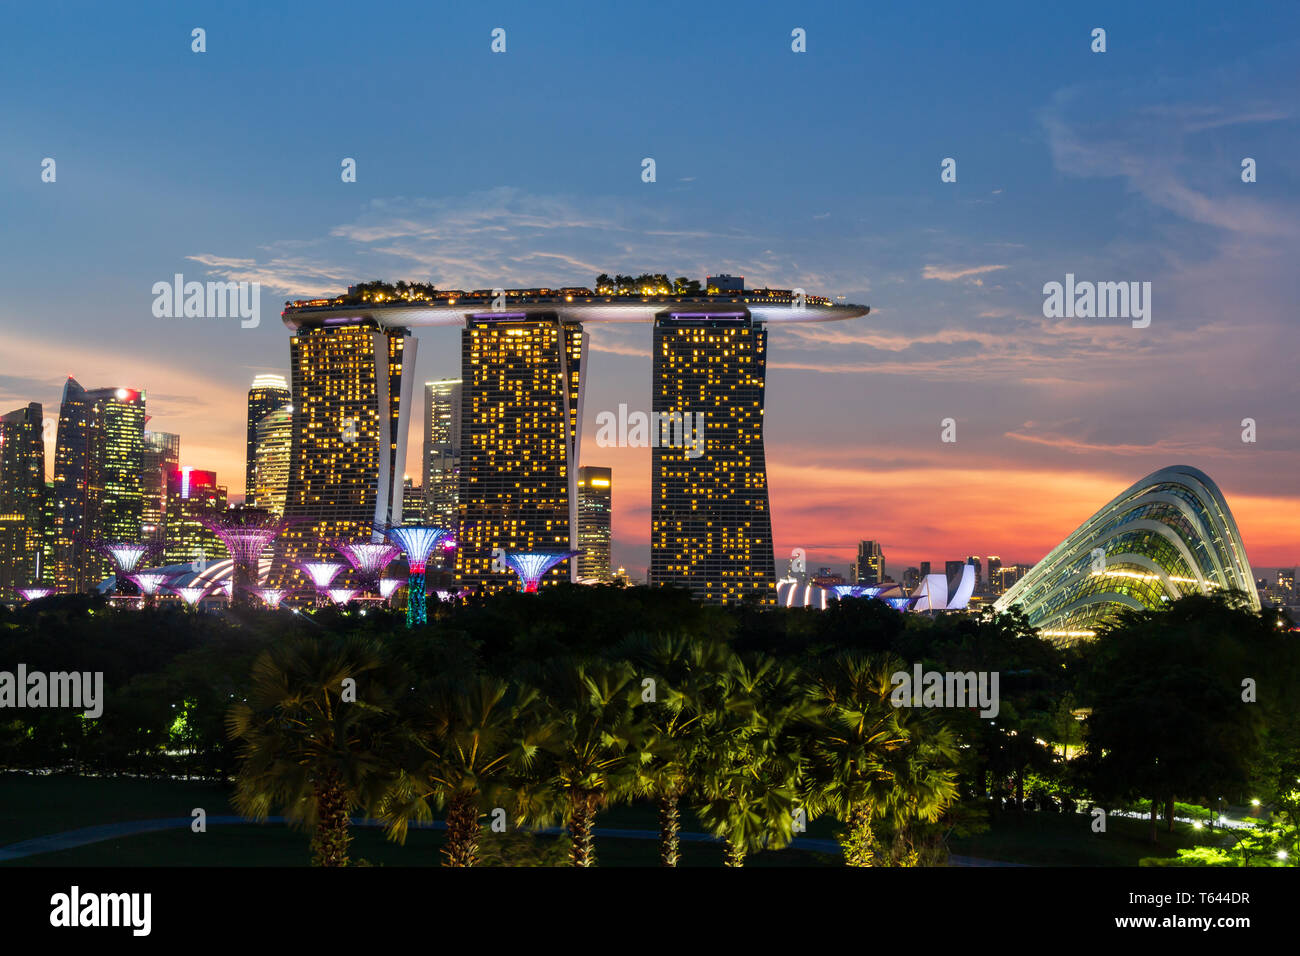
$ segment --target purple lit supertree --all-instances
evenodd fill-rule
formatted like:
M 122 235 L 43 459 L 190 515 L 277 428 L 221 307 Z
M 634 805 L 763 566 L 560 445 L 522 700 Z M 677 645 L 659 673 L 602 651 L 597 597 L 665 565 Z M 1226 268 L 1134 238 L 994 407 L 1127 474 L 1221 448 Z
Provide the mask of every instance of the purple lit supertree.
M 384 571 L 400 553 L 400 549 L 394 545 L 380 542 L 344 542 L 332 542 L 332 547 L 346 559 L 356 573 L 359 583 L 366 587 L 377 587 L 377 583 Z
M 142 596 L 141 602 L 144 607 L 154 606 L 156 594 L 172 579 L 167 575 L 150 572 L 130 574 L 127 578 L 138 587 Z
M 49 596 L 55 593 L 54 588 L 43 586 L 34 586 L 30 587 L 17 589 L 17 593 L 26 601 L 29 603 Z
M 232 605 L 252 605 L 251 594 L 257 585 L 260 573 L 259 564 L 260 557 L 267 547 L 287 527 L 287 521 L 266 509 L 244 507 L 198 518 L 201 523 L 221 540 L 229 552 L 233 562 L 231 598 Z
M 159 546 L 154 543 L 137 543 L 129 542 L 97 541 L 93 545 L 112 562 L 116 585 L 114 589 L 124 597 L 138 597 L 139 593 L 131 594 L 130 576 L 140 569 L 144 559 Z
M 407 525 L 387 528 L 384 533 L 391 540 L 401 547 L 406 556 L 409 570 L 407 615 L 406 620 L 408 629 L 427 623 L 425 571 L 430 553 L 451 534 L 450 529 L 436 526 L 420 525 Z
M 173 588 L 172 591 L 180 597 L 188 607 L 193 608 L 208 594 L 209 590 L 207 587 L 200 587 L 189 586 L 185 587 Z
M 264 588 L 254 592 L 270 609 L 277 609 L 287 592 L 282 589 L 276 589 Z
M 307 574 L 314 584 L 317 594 L 316 607 L 327 607 L 327 592 L 334 579 L 342 569 L 342 564 L 323 562 L 308 562 L 300 565 L 301 569 Z
M 401 580 L 394 578 L 384 578 L 378 581 L 378 591 L 382 599 L 385 601 L 389 600 L 393 594 L 401 586 Z
M 336 589 L 329 589 L 327 593 L 332 601 L 340 607 L 345 606 L 356 596 L 358 590 L 347 588 L 338 588 Z
M 536 593 L 540 579 L 555 566 L 581 553 L 575 550 L 534 550 L 532 551 L 504 551 L 503 560 L 520 576 L 522 589 L 525 593 Z

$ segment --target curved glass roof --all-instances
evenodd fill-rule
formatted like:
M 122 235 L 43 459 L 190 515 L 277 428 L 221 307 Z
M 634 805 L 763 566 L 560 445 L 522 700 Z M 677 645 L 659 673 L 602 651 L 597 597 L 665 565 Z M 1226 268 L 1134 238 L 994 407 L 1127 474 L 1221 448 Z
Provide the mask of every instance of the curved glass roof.
M 1235 521 L 1219 488 L 1205 473 L 1189 465 L 1166 467 L 1143 478 L 1110 501 L 1054 549 L 994 604 L 999 612 L 1017 605 L 1045 636 L 1069 639 L 1092 636 L 1122 608 L 1153 609 L 1188 594 L 1230 589 L 1244 592 L 1255 611 L 1261 607 L 1250 567 Z

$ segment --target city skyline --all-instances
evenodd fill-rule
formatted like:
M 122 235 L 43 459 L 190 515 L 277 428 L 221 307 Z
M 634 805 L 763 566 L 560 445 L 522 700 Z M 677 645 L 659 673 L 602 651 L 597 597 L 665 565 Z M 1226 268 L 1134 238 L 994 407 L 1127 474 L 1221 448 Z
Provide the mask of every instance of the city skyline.
M 0 70 L 36 76 L 65 49 L 107 42 L 124 55 L 63 65 L 42 101 L 6 104 L 13 147 L 0 160 L 9 187 L 3 253 L 15 276 L 0 307 L 0 349 L 25 361 L 0 375 L 0 413 L 40 401 L 49 418 L 69 372 L 88 385 L 148 389 L 150 429 L 183 435 L 182 464 L 215 472 L 239 499 L 248 383 L 258 374 L 289 374 L 288 348 L 276 315 L 284 298 L 335 293 L 362 277 L 411 278 L 459 288 L 590 282 L 597 273 L 668 268 L 699 278 L 726 272 L 755 285 L 798 286 L 874 306 L 855 328 L 813 327 L 773 331 L 764 427 L 776 562 L 802 547 L 812 562 L 848 567 L 860 538 L 880 541 L 894 569 L 979 552 L 1031 564 L 1137 477 L 1178 461 L 1212 474 L 1233 507 L 1252 565 L 1263 568 L 1300 564 L 1300 388 L 1292 371 L 1300 172 L 1295 163 L 1295 11 L 1231 14 L 1210 3 L 1188 3 L 1183 17 L 1101 4 L 1085 20 L 1068 10 L 973 10 L 942 2 L 923 30 L 900 12 L 758 5 L 742 19 L 685 7 L 648 26 L 615 11 L 599 18 L 505 6 L 509 53 L 488 53 L 489 23 L 471 11 L 413 11 L 397 49 L 358 45 L 353 60 L 374 82 L 302 76 L 283 51 L 286 23 L 268 10 L 208 15 L 209 52 L 191 54 L 186 24 L 163 6 L 132 20 L 98 9 L 31 30 L 37 11 L 11 11 L 12 28 L 32 38 Z M 649 405 L 651 331 L 610 326 L 591 330 L 584 442 L 592 448 L 595 411 Z M 578 462 L 615 468 L 614 561 L 640 573 L 649 564 L 650 450 L 615 448 Z M 261 324 L 154 317 L 149 288 L 180 271 L 188 279 L 261 281 Z M 1069 277 L 1152 282 L 1152 324 L 1044 317 L 1042 287 Z M 416 382 L 459 375 L 456 333 L 421 328 Z M 807 136 L 809 148 L 737 152 L 731 126 L 779 116 L 768 135 Z M 320 16 L 291 24 L 297 48 L 328 48 L 347 8 L 325 3 Z M 367 130 L 402 130 L 379 145 L 372 134 L 297 135 L 286 129 L 333 129 L 340 117 L 364 117 Z M 584 122 L 600 116 L 600 137 L 556 136 L 558 101 Z M 409 119 L 441 84 L 462 94 L 438 99 L 438 125 Z M 429 65 L 412 44 L 422 30 L 445 38 L 444 55 Z M 655 71 L 653 50 L 669 42 L 691 69 Z M 706 69 L 721 35 L 739 54 L 735 70 Z M 522 82 L 559 48 L 585 52 L 549 66 L 545 84 Z M 212 115 L 224 115 L 231 151 L 210 150 Z M 419 435 L 410 434 L 404 472 L 420 482 Z M 1087 34 L 1100 23 L 1109 30 L 1110 52 L 1091 54 Z M 791 26 L 807 29 L 808 53 L 790 53 Z M 40 182 L 39 160 L 58 159 L 58 182 Z M 357 159 L 357 182 L 339 182 L 342 158 Z M 149 116 L 173 117 L 173 134 L 158 138 Z M 1258 182 L 1241 182 L 1242 158 L 1259 161 Z M 957 442 L 940 443 L 940 422 L 956 419 Z M 523 141 L 554 142 L 540 155 L 511 148 Z M 956 183 L 939 179 L 944 158 L 956 158 Z M 657 160 L 657 182 L 641 181 L 644 157 Z M 1244 418 L 1258 422 L 1257 442 L 1241 442 Z M 650 93 L 664 111 L 627 108 Z M 130 63 L 155 64 L 143 86 Z M 688 144 L 676 127 L 698 116 Z

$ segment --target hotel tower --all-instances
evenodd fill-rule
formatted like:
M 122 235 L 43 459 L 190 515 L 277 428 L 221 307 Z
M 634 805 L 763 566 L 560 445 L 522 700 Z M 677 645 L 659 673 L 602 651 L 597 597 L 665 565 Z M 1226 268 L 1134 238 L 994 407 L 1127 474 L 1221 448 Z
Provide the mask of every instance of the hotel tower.
M 271 578 L 275 587 L 306 587 L 309 583 L 298 568 L 302 561 L 337 559 L 328 542 L 336 540 L 379 540 L 375 527 L 402 523 L 402 482 L 406 443 L 405 412 L 411 401 L 416 343 L 405 328 L 384 329 L 371 321 L 346 324 L 312 324 L 296 329 L 290 340 L 292 421 L 290 462 L 284 514 L 290 525 L 277 540 Z
M 581 324 L 550 315 L 488 314 L 470 316 L 462 333 L 462 411 L 456 580 L 459 587 L 492 591 L 517 587 L 517 576 L 493 556 L 496 549 L 521 551 L 576 549 L 578 520 L 576 482 L 582 407 L 585 336 Z M 571 561 L 547 573 L 540 584 L 577 579 L 577 564 Z
M 715 603 L 776 602 L 776 581 L 763 434 L 767 330 L 747 312 L 666 313 L 654 320 L 652 411 L 702 424 L 703 449 L 682 447 L 690 442 L 666 443 L 662 438 L 652 450 L 651 501 L 651 585 L 686 587 L 697 600 Z

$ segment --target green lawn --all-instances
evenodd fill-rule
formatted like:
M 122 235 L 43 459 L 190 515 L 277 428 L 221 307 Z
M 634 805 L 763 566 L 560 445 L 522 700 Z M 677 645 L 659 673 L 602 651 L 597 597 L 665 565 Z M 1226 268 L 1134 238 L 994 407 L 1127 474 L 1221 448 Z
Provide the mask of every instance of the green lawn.
M 210 816 L 233 815 L 227 786 L 179 781 L 52 775 L 0 774 L 0 846 L 88 826 L 131 820 L 189 816 L 194 807 L 203 807 Z M 282 824 L 240 826 L 212 825 L 202 835 L 180 829 L 123 837 L 75 848 L 8 861 L 5 866 L 295 866 L 309 863 L 308 836 Z M 385 866 L 440 865 L 441 830 L 412 830 L 405 847 L 389 842 L 377 828 L 356 827 L 352 857 Z M 657 846 L 654 841 L 597 837 L 597 862 L 610 866 L 658 866 Z M 598 828 L 654 829 L 658 826 L 654 807 L 646 805 L 616 807 L 598 816 Z M 746 865 L 806 866 L 838 865 L 838 859 L 797 849 L 754 855 Z M 504 858 L 523 863 L 541 857 L 557 838 L 538 836 L 506 840 Z M 719 844 L 682 843 L 682 863 L 686 866 L 721 866 L 723 849 Z M 485 856 L 494 856 L 491 841 L 502 839 L 487 831 L 482 843 Z M 684 813 L 684 830 L 699 829 L 693 818 Z
M 130 820 L 189 816 L 194 808 L 201 807 L 210 815 L 234 814 L 229 802 L 230 788 L 219 785 L 168 780 L 60 775 L 39 776 L 17 773 L 2 773 L 0 777 L 0 846 L 36 837 L 93 825 Z
M 233 815 L 229 787 L 207 783 L 62 775 L 44 776 L 0 773 L 0 846 L 96 824 L 165 817 L 188 817 L 194 807 L 203 807 L 210 816 Z M 1106 834 L 1091 833 L 1091 816 L 1041 813 L 1000 813 L 986 832 L 949 841 L 953 853 L 1003 862 L 1066 866 L 1136 866 L 1142 857 L 1174 855 L 1174 849 L 1217 840 L 1218 836 L 1180 823 L 1173 835 L 1160 831 L 1160 846 L 1150 846 L 1146 821 L 1111 816 Z M 203 835 L 185 829 L 138 835 L 9 862 L 5 865 L 295 866 L 308 863 L 307 836 L 282 825 L 213 826 Z M 405 847 L 389 843 L 377 829 L 355 828 L 353 857 L 388 866 L 439 864 L 442 831 L 413 830 Z M 655 841 L 597 837 L 597 862 L 611 866 L 658 865 Z M 654 830 L 658 827 L 655 808 L 645 803 L 612 808 L 599 814 L 597 828 Z M 520 862 L 545 858 L 554 837 L 506 840 L 502 853 L 493 853 L 494 834 L 484 833 L 484 856 Z M 839 857 L 794 849 L 751 856 L 746 865 L 808 866 L 839 865 Z M 723 852 L 719 844 L 682 843 L 683 865 L 720 866 Z M 840 825 L 826 818 L 810 822 L 807 836 L 828 839 Z M 683 831 L 701 830 L 690 812 L 682 812 Z
M 1085 814 L 1027 813 L 1020 817 L 1013 813 L 996 813 L 989 831 L 964 838 L 950 838 L 952 853 L 1000 861 L 1045 866 L 1137 866 L 1142 857 L 1174 856 L 1177 849 L 1216 841 L 1220 836 L 1179 822 L 1173 834 L 1165 832 L 1163 820 L 1159 825 L 1159 846 L 1149 843 L 1149 821 L 1113 816 L 1107 818 L 1107 833 L 1092 833 L 1092 817 Z

